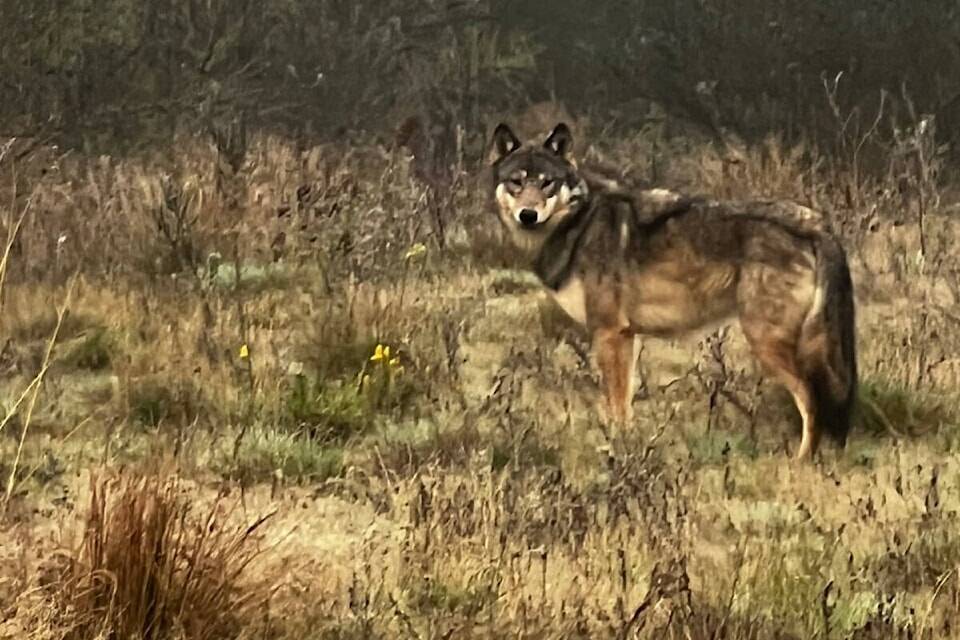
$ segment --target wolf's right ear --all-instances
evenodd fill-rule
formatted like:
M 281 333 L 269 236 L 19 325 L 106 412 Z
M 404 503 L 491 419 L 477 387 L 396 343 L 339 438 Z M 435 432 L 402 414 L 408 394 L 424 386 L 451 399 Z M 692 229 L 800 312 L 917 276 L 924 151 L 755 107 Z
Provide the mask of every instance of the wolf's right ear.
M 519 148 L 521 144 L 519 140 L 507 124 L 501 122 L 496 128 L 493 135 L 493 142 L 490 155 L 490 163 L 492 164 Z

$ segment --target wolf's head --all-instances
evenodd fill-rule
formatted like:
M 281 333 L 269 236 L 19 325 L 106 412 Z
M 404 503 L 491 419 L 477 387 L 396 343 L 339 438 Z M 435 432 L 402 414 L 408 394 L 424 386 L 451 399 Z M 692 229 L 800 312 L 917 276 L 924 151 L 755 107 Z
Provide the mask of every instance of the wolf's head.
M 560 122 L 542 144 L 522 144 L 507 124 L 499 124 L 494 133 L 491 152 L 494 191 L 499 216 L 517 243 L 523 246 L 535 246 L 565 217 L 575 210 L 587 195 L 587 185 L 579 174 L 571 153 L 572 137 L 568 127 Z

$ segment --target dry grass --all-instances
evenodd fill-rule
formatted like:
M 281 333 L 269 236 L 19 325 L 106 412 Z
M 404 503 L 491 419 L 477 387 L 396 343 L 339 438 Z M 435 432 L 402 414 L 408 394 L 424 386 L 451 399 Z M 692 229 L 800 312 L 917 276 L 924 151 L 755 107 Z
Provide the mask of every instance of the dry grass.
M 954 453 L 959 447 L 960 336 L 954 322 L 957 229 L 944 203 L 925 196 L 923 247 L 915 198 L 901 227 L 884 226 L 894 213 L 890 193 L 871 189 L 894 179 L 893 169 L 859 193 L 852 209 L 830 179 L 833 167 L 808 146 L 785 149 L 775 139 L 732 162 L 690 139 L 664 148 L 662 133 L 648 131 L 626 141 L 596 141 L 618 163 L 648 148 L 672 149 L 655 171 L 667 186 L 687 183 L 720 196 L 790 197 L 823 207 L 851 245 L 860 304 L 860 347 L 866 409 L 846 452 L 827 451 L 816 466 L 789 462 L 797 425 L 790 403 L 759 383 L 737 334 L 705 344 L 646 342 L 635 429 L 618 457 L 607 456 L 593 407 L 596 388 L 583 336 L 542 299 L 534 283 L 503 266 L 511 261 L 488 242 L 492 218 L 467 186 L 454 194 L 446 253 L 437 249 L 407 157 L 375 146 L 299 148 L 276 137 L 253 137 L 239 169 L 222 175 L 213 150 L 184 140 L 175 159 L 64 156 L 43 176 L 30 165 L 0 176 L 9 222 L 33 198 L 10 253 L 0 330 L 0 400 L 7 409 L 39 370 L 49 371 L 31 417 L 15 411 L 0 444 L 0 467 L 5 473 L 23 441 L 0 561 L 0 637 L 67 628 L 73 637 L 174 638 L 612 637 L 631 638 L 950 638 L 960 617 L 960 543 L 950 524 L 960 509 Z M 39 562 L 23 549 L 81 512 L 83 534 L 56 561 Z M 225 488 L 238 488 L 250 513 L 277 511 L 274 527 L 248 529 L 226 506 Z M 176 460 L 180 480 L 115 472 L 153 458 Z M 68 274 L 80 268 L 68 315 L 56 315 Z M 93 466 L 108 469 L 86 489 L 75 472 Z M 391 348 L 390 358 L 375 358 L 378 344 Z M 917 188 L 932 188 L 914 166 Z
M 247 620 L 264 607 L 271 593 L 250 576 L 250 567 L 263 550 L 258 546 L 259 530 L 268 518 L 264 517 L 246 526 L 237 526 L 227 502 L 220 496 L 204 507 L 193 506 L 184 486 L 175 477 L 156 474 L 141 477 L 127 473 L 111 477 L 91 477 L 88 506 L 74 544 L 51 556 L 40 569 L 37 582 L 21 596 L 17 611 L 21 630 L 35 624 L 34 637 L 59 637 L 71 640 L 90 640 L 104 638 L 176 638 L 204 640 L 239 637 Z

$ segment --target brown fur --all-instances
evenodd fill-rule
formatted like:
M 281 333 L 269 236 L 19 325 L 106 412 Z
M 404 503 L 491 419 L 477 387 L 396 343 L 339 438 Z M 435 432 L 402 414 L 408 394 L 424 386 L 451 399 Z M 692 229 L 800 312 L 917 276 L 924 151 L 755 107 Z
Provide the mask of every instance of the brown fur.
M 502 198 L 503 188 L 497 190 L 499 216 L 517 242 L 533 255 L 533 269 L 560 305 L 591 332 L 596 362 L 601 374 L 607 417 L 620 423 L 630 419 L 635 335 L 675 336 L 709 327 L 737 317 L 756 359 L 792 394 L 805 426 L 798 457 L 812 456 L 825 429 L 844 442 L 856 387 L 853 295 L 843 249 L 823 228 L 817 213 L 793 203 L 760 202 L 724 203 L 693 199 L 659 190 L 624 193 L 605 189 L 561 202 L 540 224 L 520 225 L 517 207 L 543 205 L 535 182 L 522 186 L 519 198 Z M 563 176 L 566 186 L 583 183 L 575 167 L 562 158 L 570 153 L 569 132 L 564 130 L 563 155 L 549 138 L 543 148 L 515 146 L 493 162 L 495 185 L 518 173 Z

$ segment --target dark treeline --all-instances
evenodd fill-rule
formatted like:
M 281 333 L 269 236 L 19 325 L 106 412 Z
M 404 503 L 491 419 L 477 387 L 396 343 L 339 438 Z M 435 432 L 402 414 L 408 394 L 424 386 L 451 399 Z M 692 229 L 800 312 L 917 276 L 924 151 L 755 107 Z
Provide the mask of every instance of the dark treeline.
M 871 127 L 885 91 L 884 111 L 908 110 L 936 115 L 939 135 L 948 142 L 960 127 L 960 9 L 956 0 L 837 0 L 799 3 L 783 0 L 327 0 L 0 0 L 0 135 L 38 137 L 94 150 L 115 149 L 118 142 L 168 140 L 177 130 L 200 131 L 216 122 L 241 116 L 247 123 L 305 137 L 327 138 L 350 132 L 387 133 L 413 113 L 481 138 L 492 114 L 536 100 L 557 99 L 575 113 L 592 113 L 615 127 L 638 127 L 658 113 L 680 118 L 709 132 L 755 140 L 774 130 L 789 139 L 804 137 L 820 142 Z

